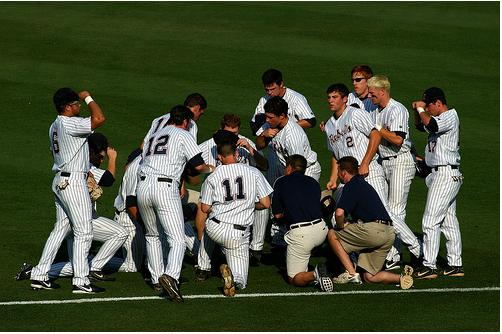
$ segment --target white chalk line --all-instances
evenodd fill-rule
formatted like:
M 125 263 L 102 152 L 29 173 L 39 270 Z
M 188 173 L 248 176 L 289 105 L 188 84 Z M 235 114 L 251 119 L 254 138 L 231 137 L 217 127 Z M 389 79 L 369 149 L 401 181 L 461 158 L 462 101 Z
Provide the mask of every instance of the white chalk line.
M 401 290 L 373 290 L 353 291 L 319 292 L 279 293 L 248 293 L 236 294 L 235 298 L 250 298 L 273 297 L 292 297 L 338 295 L 359 295 L 382 294 L 418 293 L 445 293 L 458 292 L 462 293 L 477 292 L 499 291 L 501 287 L 481 287 L 479 288 L 446 288 L 442 289 L 438 288 Z M 96 303 L 103 302 L 136 301 L 165 299 L 167 297 L 151 296 L 138 296 L 136 297 L 119 297 L 97 298 L 70 299 L 68 300 L 50 300 L 28 301 L 16 301 L 0 302 L 0 306 L 31 305 L 64 304 Z M 219 293 L 218 295 L 188 295 L 182 297 L 185 299 L 203 299 L 228 298 Z

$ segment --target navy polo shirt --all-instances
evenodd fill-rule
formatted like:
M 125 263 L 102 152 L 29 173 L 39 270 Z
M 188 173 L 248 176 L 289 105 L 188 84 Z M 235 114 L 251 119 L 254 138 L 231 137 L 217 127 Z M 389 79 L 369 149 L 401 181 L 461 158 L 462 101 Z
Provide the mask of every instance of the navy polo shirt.
M 346 217 L 350 215 L 354 221 L 358 219 L 365 221 L 384 220 L 389 221 L 391 220 L 375 189 L 370 184 L 366 182 L 362 176 L 356 175 L 349 182 L 344 185 L 341 197 L 338 203 L 337 207 L 343 209 Z
M 322 218 L 320 203 L 321 190 L 318 182 L 314 179 L 299 172 L 293 172 L 292 174 L 283 176 L 276 180 L 272 199 L 272 210 L 273 214 L 283 213 L 287 225 L 303 222 L 307 222 Z

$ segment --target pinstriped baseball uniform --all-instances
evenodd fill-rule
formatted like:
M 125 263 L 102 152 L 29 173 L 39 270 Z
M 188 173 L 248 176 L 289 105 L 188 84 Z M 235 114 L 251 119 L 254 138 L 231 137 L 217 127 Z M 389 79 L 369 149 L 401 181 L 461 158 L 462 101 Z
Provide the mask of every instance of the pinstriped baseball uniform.
M 411 253 L 418 258 L 420 255 L 420 244 L 417 238 L 405 222 L 406 214 L 406 207 L 407 199 L 411 183 L 415 175 L 415 169 L 413 157 L 410 152 L 411 143 L 409 133 L 409 128 L 408 124 L 409 116 L 408 110 L 399 102 L 391 98 L 385 108 L 376 110 L 370 113 L 375 123 L 380 125 L 388 131 L 397 132 L 405 132 L 406 136 L 401 147 L 395 146 L 383 138 L 380 143 L 378 150 L 381 160 L 384 173 L 388 186 L 388 203 L 389 213 L 393 215 L 393 225 L 396 232 L 397 236 L 394 246 L 389 253 L 387 259 L 390 260 L 399 260 L 400 242 L 398 238 L 404 242 L 409 248 Z
M 288 117 L 296 121 L 314 118 L 315 116 L 305 97 L 301 94 L 291 89 L 286 87 L 285 95 L 282 98 L 288 103 Z M 276 155 L 272 154 L 270 147 L 268 156 L 267 154 L 269 168 L 266 172 L 267 181 L 271 184 L 273 184 L 277 178 L 284 174 L 283 167 L 278 160 Z M 256 114 L 265 114 L 264 107 L 265 104 L 271 96 L 266 95 L 261 97 L 255 110 L 252 120 L 254 123 Z M 268 128 L 268 124 L 266 122 L 256 133 L 257 136 L 261 134 L 264 130 Z
M 367 97 L 365 99 L 361 100 L 357 95 L 355 92 L 351 92 L 347 97 L 347 103 L 345 103 L 349 106 L 353 105 L 354 103 L 358 105 L 360 109 L 362 109 L 370 113 L 378 109 L 378 105 L 373 104 L 371 100 L 371 98 Z
M 211 205 L 212 209 L 206 222 L 205 234 L 214 241 L 221 245 L 228 264 L 232 272 L 237 288 L 242 289 L 246 288 L 249 265 L 249 247 L 250 227 L 254 220 L 255 202 L 257 198 L 261 199 L 271 194 L 273 190 L 259 170 L 253 167 L 242 164 L 236 163 L 218 166 L 212 174 L 208 176 L 202 186 L 201 195 L 201 203 Z
M 73 230 L 75 241 L 73 247 L 73 260 L 74 270 L 73 285 L 81 285 L 90 284 L 88 277 L 89 269 L 87 258 L 92 240 L 92 209 L 91 202 L 87 187 L 86 178 L 89 167 L 89 151 L 86 137 L 92 133 L 91 124 L 91 118 L 71 117 L 59 115 L 50 127 L 49 134 L 51 149 L 54 159 L 54 164 L 52 169 L 55 174 L 52 185 L 52 189 L 55 197 L 56 213 L 56 223 L 46 243 L 40 260 L 37 266 L 32 269 L 31 280 L 44 281 L 48 279 L 48 272 L 63 239 L 69 231 Z
M 125 241 L 127 237 L 127 231 L 121 225 L 114 221 L 105 217 L 98 216 L 97 211 L 97 204 L 93 202 L 92 222 L 92 239 L 103 243 L 98 252 L 89 263 L 90 271 L 101 271 Z M 72 261 L 56 263 L 52 265 L 48 274 L 50 278 L 61 276 L 67 277 L 73 275 Z M 106 170 L 91 166 L 90 171 L 98 184 Z M 74 238 L 70 236 L 67 240 L 69 258 L 72 258 Z
M 254 219 L 251 230 L 251 236 L 250 249 L 259 251 L 263 249 L 266 229 L 269 217 L 268 210 L 255 210 Z M 217 145 L 212 137 L 199 145 L 202 152 L 202 156 L 206 164 L 217 166 L 221 165 L 221 161 L 217 158 Z M 203 235 L 201 242 L 202 247 L 199 248 L 198 258 L 197 262 L 200 269 L 206 270 L 210 270 L 211 266 L 210 260 L 210 256 L 206 251 L 206 249 L 214 250 L 214 245 L 211 244 L 213 241 Z M 238 162 L 246 165 L 255 167 L 256 163 L 253 157 L 247 149 L 243 147 L 237 147 L 238 157 Z M 256 150 L 254 142 L 242 135 L 238 134 L 239 139 L 245 139 Z M 261 154 L 257 150 L 255 154 Z
M 456 197 L 463 182 L 463 177 L 458 167 L 460 165 L 459 140 L 460 122 L 455 109 L 450 109 L 437 116 L 433 116 L 437 123 L 438 127 L 437 133 L 430 133 L 425 150 L 425 159 L 428 166 L 433 167 L 440 166 L 437 170 L 433 168 L 432 173 L 427 176 L 426 183 L 428 190 L 427 200 L 422 223 L 422 227 L 424 235 L 424 260 L 423 265 L 432 268 L 436 268 L 436 261 L 440 246 L 440 234 L 444 233 L 446 240 L 446 247 L 448 266 L 462 266 L 462 260 L 461 255 L 462 247 L 460 229 L 456 214 Z M 457 168 L 450 167 L 457 166 Z
M 166 114 L 156 118 L 153 120 L 150 128 L 145 137 L 145 140 L 147 137 L 151 137 L 152 134 L 163 128 L 167 126 L 167 123 L 170 118 L 170 113 Z M 194 138 L 197 142 L 198 127 L 195 121 L 191 119 L 190 120 L 188 128 L 188 131 Z
M 129 196 L 136 196 L 136 191 L 138 180 L 138 174 L 141 158 L 139 155 L 132 162 L 128 164 L 123 176 L 121 185 L 117 196 L 114 202 L 114 206 L 116 210 L 114 220 L 126 229 L 128 233 L 128 235 L 122 247 L 123 262 L 117 270 L 127 272 L 135 272 L 141 269 L 143 261 L 143 256 L 145 252 L 145 237 L 142 228 L 137 222 L 132 220 L 126 210 L 126 198 Z
M 184 238 L 184 222 L 181 201 L 179 192 L 180 178 L 187 162 L 200 152 L 193 136 L 183 129 L 169 125 L 145 138 L 140 169 L 140 179 L 137 190 L 138 207 L 146 228 L 146 243 L 148 267 L 152 277 L 152 283 L 157 283 L 160 276 L 165 273 L 178 281 L 180 275 L 182 263 L 186 246 Z M 157 219 L 164 229 L 170 248 L 167 264 L 164 268 L 162 249 L 157 226 Z

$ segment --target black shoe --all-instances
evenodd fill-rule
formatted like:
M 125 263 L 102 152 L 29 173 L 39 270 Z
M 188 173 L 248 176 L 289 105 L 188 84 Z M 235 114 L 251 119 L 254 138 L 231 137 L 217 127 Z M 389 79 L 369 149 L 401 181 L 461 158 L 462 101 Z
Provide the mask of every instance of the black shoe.
M 183 302 L 183 298 L 179 290 L 178 284 L 175 279 L 165 274 L 160 277 L 159 282 L 163 288 L 167 293 L 172 300 L 176 302 Z
M 152 284 L 152 286 L 153 290 L 159 293 L 163 291 L 161 290 L 163 290 L 161 285 L 158 283 L 154 283 L 156 284 Z
M 210 271 L 197 268 L 195 274 L 195 280 L 201 282 L 206 280 L 210 278 L 211 274 L 211 272 Z
M 249 257 L 250 262 L 250 266 L 256 267 L 257 266 L 261 263 L 262 251 L 250 249 L 250 259 Z
M 95 281 L 115 281 L 115 278 L 109 276 L 104 274 L 102 271 L 90 271 L 89 274 L 89 279 Z
M 183 284 L 188 283 L 189 281 L 188 279 L 182 276 L 180 276 L 178 280 L 178 281 L 180 285 Z
M 413 275 L 414 278 L 421 279 L 434 279 L 438 277 L 437 270 L 435 269 L 424 266 L 423 266 L 414 270 Z
M 462 266 L 449 266 L 445 267 L 441 273 L 445 276 L 458 277 L 463 277 L 465 274 Z
M 89 294 L 100 293 L 105 292 L 105 289 L 94 285 L 92 284 L 88 284 L 84 285 L 73 285 L 72 293 L 79 294 Z
M 32 280 L 31 281 L 31 288 L 35 290 L 38 290 L 42 289 L 51 290 L 56 289 L 61 287 L 56 283 L 53 282 L 49 280 L 44 281 Z
M 23 263 L 16 275 L 15 278 L 18 281 L 22 280 L 29 279 L 31 274 L 31 271 L 33 267 L 30 263 L 25 263 L 27 262 Z
M 397 260 L 399 261 L 389 260 L 385 260 L 384 267 L 383 269 L 386 271 L 388 271 L 396 269 L 400 269 L 401 265 L 401 261 Z

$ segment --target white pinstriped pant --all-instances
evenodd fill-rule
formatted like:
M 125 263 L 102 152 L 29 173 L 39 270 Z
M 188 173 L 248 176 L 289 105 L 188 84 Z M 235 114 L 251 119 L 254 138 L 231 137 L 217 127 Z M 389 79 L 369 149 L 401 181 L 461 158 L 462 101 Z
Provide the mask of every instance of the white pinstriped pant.
M 89 266 L 87 258 L 92 241 L 92 207 L 86 181 L 86 173 L 78 173 L 74 172 L 68 177 L 62 177 L 59 173 L 53 178 L 52 189 L 55 197 L 56 215 L 56 222 L 52 231 L 47 240 L 39 262 L 32 270 L 31 279 L 44 281 L 48 279 L 48 273 L 62 242 L 68 233 L 73 229 L 74 240 L 72 261 L 74 268 L 74 276 L 71 282 L 75 285 L 82 285 L 89 284 Z M 61 191 L 58 187 L 60 181 L 68 180 L 68 186 Z
M 217 223 L 209 219 L 206 222 L 205 234 L 211 239 L 222 247 L 222 251 L 226 258 L 227 263 L 231 269 L 236 286 L 239 289 L 244 289 L 247 284 L 249 265 L 249 246 L 250 230 L 249 225 L 245 231 L 239 230 L 234 228 L 233 224 L 229 224 L 224 222 Z
M 260 251 L 264 250 L 263 249 L 266 230 L 270 214 L 268 209 L 261 210 L 254 210 L 254 220 L 251 228 L 252 230 L 250 246 L 251 250 Z
M 408 247 L 411 253 L 417 257 L 420 257 L 420 244 L 417 237 L 413 233 L 405 223 L 403 219 L 396 215 L 390 210 L 388 202 L 389 195 L 389 190 L 382 166 L 375 160 L 370 163 L 369 174 L 366 178 L 366 181 L 375 189 L 379 196 L 393 223 L 396 234 Z M 393 246 L 387 257 L 388 261 L 392 259 L 393 255 L 399 254 L 399 251 Z
M 104 217 L 98 217 L 97 214 L 92 221 L 93 231 L 93 240 L 99 241 L 103 243 L 98 252 L 89 263 L 90 271 L 100 271 L 110 260 L 116 252 L 123 244 L 127 237 L 127 232 L 121 225 L 114 221 Z M 52 264 L 48 273 L 49 277 L 67 277 L 73 275 L 73 270 L 72 261 Z M 74 242 L 74 238 L 70 236 L 67 240 L 69 258 L 72 259 L 72 251 Z
M 396 237 L 393 246 L 389 252 L 387 259 L 392 259 L 399 260 L 399 255 L 401 248 L 401 240 L 409 247 L 411 252 L 418 258 L 420 254 L 420 244 L 417 238 L 405 222 L 406 214 L 406 208 L 407 200 L 411 184 L 416 172 L 413 159 L 411 153 L 405 153 L 397 156 L 397 157 L 382 161 L 382 167 L 388 186 L 388 206 L 389 214 L 392 214 L 394 218 L 391 217 L 396 233 Z
M 137 222 L 132 220 L 126 211 L 123 211 L 119 214 L 115 213 L 114 220 L 127 230 L 128 235 L 122 246 L 122 254 L 123 262 L 118 269 L 118 271 L 125 272 L 136 272 L 140 270 L 143 264 L 143 259 L 146 249 L 144 232 L 141 226 Z
M 158 182 L 156 176 L 147 175 L 144 180 L 140 181 L 137 190 L 137 200 L 139 210 L 145 224 L 146 231 L 145 235 L 148 267 L 152 277 L 152 283 L 156 284 L 161 275 L 166 274 L 178 281 L 181 271 L 183 258 L 186 246 L 184 238 L 184 225 L 182 207 L 177 182 Z M 167 264 L 164 266 L 163 256 L 163 252 L 157 226 L 157 218 L 166 236 L 169 247 L 169 252 L 167 258 Z
M 422 221 L 422 226 L 424 237 L 424 258 L 423 265 L 432 268 L 436 268 L 436 262 L 439 251 L 441 233 L 445 234 L 447 259 L 448 265 L 453 266 L 462 266 L 462 260 L 461 256 L 462 250 L 461 235 L 458 220 L 456 216 L 456 197 L 463 182 L 463 177 L 459 169 L 452 169 L 448 166 L 444 166 L 428 175 L 426 179 L 426 183 L 428 190 L 427 200 Z

